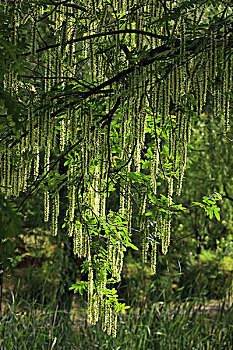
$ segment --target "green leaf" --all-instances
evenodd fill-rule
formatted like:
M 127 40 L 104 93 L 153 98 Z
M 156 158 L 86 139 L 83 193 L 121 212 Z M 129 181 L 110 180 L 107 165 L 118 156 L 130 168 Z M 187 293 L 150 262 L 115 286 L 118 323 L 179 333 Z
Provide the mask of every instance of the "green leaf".
M 214 213 L 217 220 L 220 221 L 220 216 L 219 212 L 215 210 Z
M 133 244 L 129 242 L 126 242 L 126 246 L 127 246 L 135 250 L 138 250 L 138 248 Z

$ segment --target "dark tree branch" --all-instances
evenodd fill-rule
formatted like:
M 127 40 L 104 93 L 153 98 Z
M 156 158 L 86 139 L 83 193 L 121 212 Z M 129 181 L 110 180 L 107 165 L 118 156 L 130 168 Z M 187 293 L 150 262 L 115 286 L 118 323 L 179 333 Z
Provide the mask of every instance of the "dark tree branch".
M 135 142 L 130 156 L 126 162 L 121 166 L 118 168 L 113 170 L 112 173 L 117 173 L 119 172 L 125 167 L 129 164 L 133 157 L 134 152 L 136 147 L 136 143 Z
M 230 196 L 228 191 L 226 187 L 226 185 L 227 184 L 223 183 L 223 186 L 225 193 L 226 194 L 221 197 L 231 200 L 229 201 L 233 201 L 233 197 Z
M 120 98 L 119 96 L 115 104 L 111 110 L 102 118 L 100 122 L 103 122 L 102 127 L 104 127 L 106 125 L 111 124 L 112 118 L 114 114 L 120 105 Z
M 116 30 L 99 33 L 97 33 L 70 40 L 65 43 L 65 45 L 68 45 L 74 43 L 92 39 L 106 36 L 110 35 L 125 34 L 130 34 L 130 33 L 134 34 L 138 34 L 167 41 L 169 40 L 169 37 L 161 35 L 157 35 L 157 34 L 146 31 L 139 30 L 135 29 L 126 29 L 122 30 Z M 47 45 L 43 47 L 36 50 L 37 54 L 38 53 L 61 46 L 61 43 L 57 43 L 55 44 Z M 26 53 L 22 54 L 22 56 L 28 56 L 32 54 L 31 51 Z

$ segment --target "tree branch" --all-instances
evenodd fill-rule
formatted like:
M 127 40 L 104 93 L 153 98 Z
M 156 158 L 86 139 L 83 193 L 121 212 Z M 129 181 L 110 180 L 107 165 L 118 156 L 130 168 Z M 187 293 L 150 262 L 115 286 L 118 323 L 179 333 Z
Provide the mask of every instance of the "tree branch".
M 65 46 L 74 43 L 92 39 L 106 36 L 110 35 L 125 34 L 138 34 L 151 37 L 154 38 L 160 39 L 165 41 L 169 40 L 169 37 L 161 35 L 157 35 L 157 34 L 146 31 L 139 30 L 135 29 L 126 29 L 122 30 L 116 30 L 93 34 L 70 40 L 64 43 Z M 61 46 L 61 43 L 57 43 L 55 44 L 47 45 L 43 47 L 36 50 L 36 53 L 38 53 Z M 32 54 L 32 52 L 31 51 L 20 55 L 23 56 L 28 56 Z
M 227 184 L 223 183 L 223 187 L 226 195 L 222 196 L 222 197 L 231 200 L 229 201 L 233 201 L 233 197 L 230 196 L 227 190 L 226 185 Z

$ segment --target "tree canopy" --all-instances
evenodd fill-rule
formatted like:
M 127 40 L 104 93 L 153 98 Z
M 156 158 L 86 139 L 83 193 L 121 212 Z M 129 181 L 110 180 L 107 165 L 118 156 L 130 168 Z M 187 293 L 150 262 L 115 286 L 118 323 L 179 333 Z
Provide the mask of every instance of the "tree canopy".
M 142 262 L 146 264 L 149 251 L 151 271 L 156 273 L 156 258 L 158 246 L 165 255 L 168 250 L 172 228 L 172 217 L 189 209 L 182 204 L 182 187 L 188 155 L 191 150 L 192 133 L 208 103 L 219 126 L 219 133 L 230 140 L 230 105 L 232 101 L 232 74 L 233 26 L 232 5 L 230 1 L 181 1 L 154 1 L 108 0 L 86 1 L 76 0 L 64 1 L 42 0 L 34 1 L 8 0 L 0 2 L 1 21 L 0 26 L 0 132 L 1 148 L 0 179 L 1 191 L 12 199 L 25 191 L 24 197 L 17 210 L 23 210 L 24 203 L 39 189 L 44 190 L 44 221 L 50 221 L 52 234 L 58 235 L 59 209 L 59 197 L 67 197 L 67 213 L 62 227 L 73 240 L 74 254 L 82 259 L 82 272 L 88 274 L 88 279 L 76 283 L 72 288 L 82 293 L 86 289 L 88 296 L 88 321 L 94 324 L 100 319 L 107 333 L 116 336 L 117 314 L 128 307 L 119 302 L 114 284 L 120 280 L 124 256 L 127 249 L 142 249 Z M 203 208 L 209 217 L 220 218 L 217 202 L 222 197 L 217 192 L 203 196 L 203 203 L 188 203 Z

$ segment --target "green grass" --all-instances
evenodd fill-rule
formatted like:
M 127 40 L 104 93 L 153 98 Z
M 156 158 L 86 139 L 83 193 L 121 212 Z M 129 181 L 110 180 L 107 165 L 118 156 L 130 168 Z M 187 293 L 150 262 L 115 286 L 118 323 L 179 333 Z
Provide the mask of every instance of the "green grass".
M 71 321 L 63 312 L 62 317 L 58 317 L 60 313 L 52 304 L 46 306 L 35 302 L 29 303 L 12 294 L 11 299 L 5 301 L 0 323 L 0 350 L 7 350 L 49 350 L 62 349 L 66 350 L 111 349 L 170 350 L 189 350 L 193 349 L 208 350 L 231 350 L 233 342 L 233 307 L 223 302 L 218 311 L 211 311 L 209 305 L 204 309 L 204 302 L 199 299 L 182 301 L 175 303 L 144 301 L 140 301 L 141 305 L 134 304 L 127 315 L 120 317 L 118 324 L 118 331 L 116 340 L 101 331 L 101 325 L 91 326 L 82 318 Z
M 210 349 L 219 350 L 224 349 L 228 350 L 232 349 L 233 337 L 232 307 L 225 309 L 223 304 L 216 316 L 210 316 L 207 311 L 201 310 L 201 305 L 199 301 L 187 301 L 184 303 L 179 303 L 174 305 L 163 303 L 150 305 L 146 310 L 142 309 L 136 310 L 132 308 L 127 317 L 120 319 L 117 338 L 113 339 L 102 333 L 99 325 L 95 327 L 86 326 L 79 331 L 79 337 L 78 337 L 80 349 L 134 349 L 147 350 L 151 349 L 172 350 Z
M 41 305 L 36 302 L 29 303 L 25 300 L 15 298 L 13 294 L 11 300 L 5 300 L 0 322 L 0 350 L 34 350 L 73 349 L 73 344 L 75 344 L 75 332 L 73 332 L 73 324 L 66 315 L 62 311 L 62 317 L 58 317 L 60 312 L 51 305 Z

